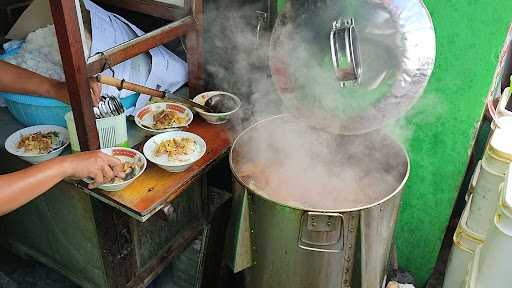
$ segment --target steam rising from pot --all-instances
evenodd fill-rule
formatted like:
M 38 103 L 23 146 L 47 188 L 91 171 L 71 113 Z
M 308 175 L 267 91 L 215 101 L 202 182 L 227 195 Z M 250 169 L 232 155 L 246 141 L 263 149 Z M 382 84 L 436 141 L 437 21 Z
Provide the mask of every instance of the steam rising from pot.
M 372 206 L 385 200 L 398 192 L 408 175 L 409 167 L 407 156 L 402 147 L 384 133 L 377 131 L 363 135 L 351 136 L 334 135 L 308 126 L 291 116 L 284 115 L 265 120 L 248 129 L 239 136 L 234 144 L 231 156 L 231 163 L 234 172 L 241 182 L 259 195 L 280 204 L 304 210 L 323 211 L 350 211 Z
M 330 113 L 321 113 L 304 105 L 302 110 L 292 116 L 274 118 L 248 130 L 235 144 L 232 155 L 233 170 L 242 182 L 262 196 L 286 205 L 317 210 L 348 210 L 376 203 L 391 195 L 401 185 L 408 175 L 408 161 L 403 149 L 382 132 L 378 131 L 358 136 L 343 136 L 337 133 L 339 125 L 328 127 L 329 133 L 319 129 L 319 123 L 328 124 L 333 119 Z M 268 68 L 269 58 L 269 47 L 265 45 L 267 39 L 258 41 L 256 37 L 256 18 L 254 13 L 259 7 L 248 5 L 237 7 L 229 0 L 224 8 L 217 3 L 215 9 L 207 9 L 207 20 L 212 19 L 205 34 L 215 48 L 205 46 L 207 73 L 214 75 L 215 83 L 210 83 L 241 97 L 244 109 L 232 123 L 236 131 L 241 132 L 251 124 L 275 115 L 290 113 L 296 98 L 282 89 L 279 96 L 275 88 L 288 84 L 301 91 L 302 103 L 327 107 L 339 102 L 343 106 L 336 113 L 353 114 L 356 108 L 371 106 L 372 99 L 361 97 L 351 97 L 348 102 L 339 99 L 339 94 L 332 94 L 333 84 L 339 87 L 331 66 L 326 67 L 322 61 L 326 56 L 325 51 L 314 48 L 315 43 L 296 33 L 281 33 L 279 42 L 290 46 L 281 50 L 273 49 L 273 61 L 284 61 L 294 75 L 288 78 L 290 83 L 281 83 L 279 77 L 272 77 Z M 390 57 L 399 51 L 386 50 L 377 56 L 378 65 L 399 67 L 398 57 Z M 392 72 L 385 70 L 369 73 L 381 83 L 386 83 L 398 73 L 396 68 Z M 411 106 L 406 97 L 397 97 L 382 107 L 392 109 L 397 105 Z M 408 77 L 419 77 L 426 81 L 430 72 L 428 67 L 420 73 L 404 75 Z M 382 87 L 373 82 L 363 80 L 365 87 Z M 423 86 L 403 92 L 415 92 L 422 91 Z M 371 120 L 379 123 L 383 118 L 378 117 Z M 399 131 L 398 135 L 407 135 L 407 132 Z M 376 60 L 368 56 L 365 61 Z M 384 65 L 385 61 L 396 61 Z M 373 109 L 372 113 L 382 112 Z M 426 61 L 427 66 L 434 63 Z M 375 95 L 358 94 L 371 97 Z

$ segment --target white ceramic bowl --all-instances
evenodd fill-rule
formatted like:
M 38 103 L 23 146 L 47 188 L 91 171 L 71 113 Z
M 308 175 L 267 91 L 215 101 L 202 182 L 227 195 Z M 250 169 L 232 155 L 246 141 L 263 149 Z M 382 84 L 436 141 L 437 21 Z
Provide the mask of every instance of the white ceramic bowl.
M 143 150 L 144 154 L 148 160 L 154 163 L 160 167 L 170 172 L 180 172 L 184 171 L 188 168 L 195 162 L 201 158 L 206 152 L 206 144 L 204 140 L 199 136 L 195 134 L 189 132 L 181 131 L 173 131 L 164 133 L 154 136 L 147 141 L 144 146 Z M 158 157 L 154 153 L 158 145 L 163 141 L 182 137 L 187 137 L 192 138 L 195 142 L 197 146 L 196 150 L 191 156 L 190 160 L 185 162 L 170 160 L 167 155 L 163 155 Z
M 206 92 L 198 95 L 192 100 L 199 104 L 204 105 L 207 100 L 211 97 L 217 94 L 225 94 L 234 99 L 237 103 L 237 108 L 232 111 L 224 113 L 209 113 L 197 108 L 193 108 L 199 113 L 199 115 L 203 118 L 208 122 L 212 124 L 221 124 L 225 123 L 230 120 L 234 113 L 238 111 L 241 106 L 241 102 L 239 98 L 232 94 L 220 91 L 209 91 L 211 92 Z
M 138 111 L 135 115 L 135 123 L 142 129 L 148 132 L 153 135 L 158 135 L 156 134 L 172 131 L 176 131 L 182 128 L 188 126 L 192 122 L 193 118 L 193 114 L 191 110 L 185 106 L 180 104 L 174 103 L 155 103 L 146 106 Z M 188 120 L 185 125 L 181 126 L 177 126 L 165 129 L 161 129 L 159 130 L 150 128 L 148 127 L 153 127 L 153 115 L 163 110 L 172 110 L 177 112 L 184 116 L 188 117 Z
M 24 160 L 29 162 L 35 164 L 54 158 L 60 155 L 65 148 L 69 143 L 69 135 L 67 129 L 59 126 L 51 125 L 38 125 L 25 128 L 17 131 L 8 137 L 5 143 L 5 147 L 8 152 L 19 157 Z M 61 144 L 58 148 L 48 153 L 44 154 L 39 154 L 27 153 L 22 150 L 17 148 L 17 144 L 21 139 L 22 136 L 38 132 L 46 133 L 49 132 L 53 132 L 53 131 L 58 133 L 59 141 Z
M 145 171 L 147 165 L 147 161 L 143 154 L 133 149 L 121 147 L 114 147 L 112 148 L 105 148 L 100 150 L 104 153 L 113 156 L 119 159 L 124 162 L 128 161 L 133 162 L 141 162 L 142 166 L 134 177 L 126 181 L 115 183 L 104 184 L 97 187 L 98 188 L 107 191 L 112 192 L 121 190 L 125 188 L 130 184 L 137 178 Z M 91 179 L 84 179 L 84 181 L 88 183 L 92 183 Z

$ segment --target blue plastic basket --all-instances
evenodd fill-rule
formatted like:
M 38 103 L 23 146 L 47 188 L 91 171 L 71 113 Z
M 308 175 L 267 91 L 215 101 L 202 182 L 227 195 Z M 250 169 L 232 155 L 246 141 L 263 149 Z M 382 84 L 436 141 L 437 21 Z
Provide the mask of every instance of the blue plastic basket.
M 64 103 L 53 99 L 20 94 L 0 93 L 0 97 L 3 97 L 9 111 L 18 121 L 27 126 L 40 125 L 56 125 L 66 127 L 66 123 L 64 117 L 65 114 L 70 111 L 70 107 Z
M 29 95 L 9 93 L 4 93 L 0 92 L 0 96 L 4 99 L 8 109 L 10 112 L 18 121 L 27 126 L 40 125 L 56 125 L 66 127 L 66 123 L 64 117 L 66 113 L 70 111 L 70 106 L 63 102 L 54 99 Z M 121 99 L 121 102 L 126 110 L 127 109 L 136 106 L 135 105 L 139 96 L 138 92 Z M 0 56 L 0 60 L 1 60 L 16 54 L 21 47 L 18 47 Z
M 66 123 L 64 117 L 66 113 L 70 111 L 70 106 L 65 103 L 54 99 L 21 94 L 5 93 L 0 93 L 0 97 L 3 97 L 10 113 L 21 123 L 27 126 L 42 125 L 57 125 L 62 127 L 66 127 Z M 134 107 L 139 95 L 138 92 L 121 99 L 121 102 L 126 109 Z

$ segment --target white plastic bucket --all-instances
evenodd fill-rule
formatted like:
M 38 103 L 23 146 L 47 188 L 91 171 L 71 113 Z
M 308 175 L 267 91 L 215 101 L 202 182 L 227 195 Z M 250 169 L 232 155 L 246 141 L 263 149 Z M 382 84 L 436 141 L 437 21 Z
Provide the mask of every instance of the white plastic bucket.
M 476 283 L 477 276 L 478 276 L 480 256 L 481 247 L 479 247 L 475 252 L 474 254 L 473 261 L 468 265 L 465 279 L 465 283 L 464 288 L 474 288 L 478 287 Z
M 97 126 L 100 143 L 100 148 L 123 147 L 128 147 L 128 140 L 126 120 L 126 116 L 123 112 L 123 114 L 111 117 L 99 119 L 96 119 L 96 126 Z M 68 128 L 72 152 L 81 152 L 72 112 L 68 112 L 65 116 L 66 123 Z
M 510 97 L 511 91 L 510 87 L 507 87 L 503 92 L 500 98 L 500 100 L 498 105 L 496 109 L 496 114 L 499 120 L 503 117 L 512 117 L 512 111 L 507 110 L 506 108 L 508 101 Z
M 468 192 L 467 203 L 453 239 L 454 243 L 450 252 L 449 260 L 446 271 L 443 288 L 464 287 L 465 277 L 468 266 L 473 260 L 475 250 L 484 243 L 488 232 L 493 223 L 493 219 L 497 208 L 500 196 L 500 185 L 503 183 L 507 169 L 512 161 L 512 145 L 512 125 L 507 125 L 496 129 L 489 142 L 482 160 L 478 163 L 471 180 Z M 512 123 L 506 120 L 504 123 Z
M 473 260 L 473 256 L 477 248 L 481 246 L 484 242 L 484 236 L 471 231 L 466 224 L 472 203 L 472 195 L 469 195 L 469 198 L 453 237 L 453 245 L 449 257 L 443 285 L 443 288 L 459 288 L 463 287 L 465 277 L 468 265 Z
M 499 186 L 503 183 L 506 170 L 502 170 L 503 165 L 496 165 L 495 159 L 490 162 L 493 157 L 486 151 L 484 158 L 480 162 L 478 169 L 475 170 L 475 185 L 472 194 L 473 202 L 468 213 L 467 226 L 474 232 L 485 236 L 492 223 L 499 199 Z
M 479 257 L 475 259 L 469 279 L 473 282 L 469 287 L 476 288 L 508 288 L 512 286 L 512 265 L 510 265 L 510 259 L 512 259 L 512 166 L 510 166 L 505 183 L 502 187 L 500 201 L 494 219 L 494 224 L 489 231 L 487 239 L 485 243 L 480 249 L 480 253 Z
M 473 231 L 479 234 L 485 235 L 492 224 L 494 215 L 499 201 L 499 193 L 498 189 L 500 184 L 503 183 L 505 174 L 512 160 L 512 117 L 502 117 L 500 122 L 502 126 L 494 131 L 491 137 L 479 166 L 475 171 L 474 180 L 475 182 L 473 192 L 473 203 L 469 212 L 468 217 L 467 226 Z

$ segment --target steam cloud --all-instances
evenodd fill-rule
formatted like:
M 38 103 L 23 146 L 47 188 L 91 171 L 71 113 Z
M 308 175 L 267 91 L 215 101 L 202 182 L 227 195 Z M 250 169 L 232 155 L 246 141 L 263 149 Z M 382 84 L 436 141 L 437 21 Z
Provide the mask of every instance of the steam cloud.
M 370 206 L 387 198 L 401 185 L 408 174 L 408 161 L 400 145 L 388 135 L 380 130 L 360 135 L 345 136 L 332 132 L 340 127 L 332 126 L 325 132 L 314 123 L 325 123 L 333 118 L 304 109 L 300 114 L 281 116 L 262 122 L 243 133 L 235 145 L 233 152 L 233 170 L 244 183 L 260 195 L 285 205 L 309 210 L 347 211 Z M 257 19 L 255 13 L 259 7 L 251 5 L 236 8 L 229 2 L 223 6 L 216 2 L 216 9 L 207 9 L 206 42 L 212 46 L 205 46 L 207 61 L 207 72 L 213 76 L 215 83 L 208 83 L 238 95 L 242 100 L 244 108 L 232 122 L 233 129 L 239 133 L 251 125 L 269 117 L 293 112 L 293 102 L 283 102 L 277 91 L 268 69 L 269 55 L 268 39 L 260 40 L 256 39 L 255 23 Z M 309 42 L 299 42 L 300 49 L 288 49 L 287 59 L 304 59 L 300 63 L 291 61 L 290 65 L 298 75 L 294 80 L 302 81 L 299 86 L 312 95 L 303 102 L 330 108 L 340 97 L 332 93 L 335 80 L 333 70 L 325 69 L 321 62 L 311 61 L 307 59 L 320 59 L 323 52 L 308 48 Z M 392 134 L 406 140 L 410 136 L 408 124 L 403 122 L 392 126 Z M 351 113 L 360 102 L 368 99 L 354 97 L 342 103 L 342 112 Z M 380 81 L 386 81 L 396 75 L 386 75 Z M 305 35 L 287 35 L 295 40 Z M 325 97 L 313 97 L 324 93 Z

